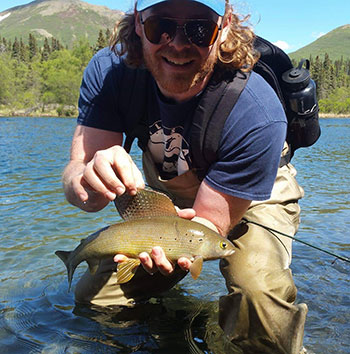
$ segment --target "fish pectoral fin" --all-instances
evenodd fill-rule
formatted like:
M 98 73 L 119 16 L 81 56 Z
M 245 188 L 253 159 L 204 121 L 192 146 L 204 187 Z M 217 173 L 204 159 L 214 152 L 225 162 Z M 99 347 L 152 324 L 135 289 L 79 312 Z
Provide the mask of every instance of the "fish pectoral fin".
M 100 264 L 100 261 L 96 259 L 91 259 L 87 260 L 87 261 L 89 268 L 90 273 L 93 275 L 95 274 Z
M 117 271 L 117 284 L 122 284 L 127 282 L 131 280 L 135 274 L 137 269 L 138 268 L 140 264 L 140 260 L 138 259 L 129 259 L 129 260 L 119 263 L 118 262 Z
M 199 257 L 195 257 L 195 259 L 192 264 L 190 268 L 190 271 L 192 278 L 196 280 L 199 276 L 202 270 L 203 262 L 203 257 L 201 256 L 197 256 Z

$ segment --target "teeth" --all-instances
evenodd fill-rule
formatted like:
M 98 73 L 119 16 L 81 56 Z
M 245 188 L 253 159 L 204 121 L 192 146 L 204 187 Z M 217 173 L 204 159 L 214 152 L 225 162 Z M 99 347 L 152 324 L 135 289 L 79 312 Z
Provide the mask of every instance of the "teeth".
M 175 60 L 167 59 L 166 59 L 167 61 L 173 64 L 178 65 L 185 65 L 191 62 L 192 61 L 183 62 L 179 62 Z

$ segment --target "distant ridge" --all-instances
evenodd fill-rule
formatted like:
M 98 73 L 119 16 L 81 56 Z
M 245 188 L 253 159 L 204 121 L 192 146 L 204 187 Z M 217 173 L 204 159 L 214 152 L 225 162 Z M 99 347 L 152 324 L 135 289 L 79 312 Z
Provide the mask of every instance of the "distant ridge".
M 121 17 L 123 13 L 117 10 L 112 10 L 105 6 L 92 5 L 80 0 L 36 0 L 27 4 L 14 7 L 0 13 L 0 36 L 13 41 L 15 37 L 21 38 L 26 42 L 30 32 L 37 38 L 39 43 L 42 43 L 45 37 L 54 37 L 60 41 L 63 45 L 71 46 L 75 40 L 86 37 L 91 44 L 96 43 L 98 36 L 100 30 L 113 29 L 115 22 Z
M 341 58 L 346 59 L 350 59 L 350 24 L 346 24 L 335 29 L 322 36 L 310 44 L 292 53 L 289 53 L 289 56 L 294 59 L 306 58 L 319 56 L 320 56 L 322 59 L 327 52 L 331 60 L 336 60 Z

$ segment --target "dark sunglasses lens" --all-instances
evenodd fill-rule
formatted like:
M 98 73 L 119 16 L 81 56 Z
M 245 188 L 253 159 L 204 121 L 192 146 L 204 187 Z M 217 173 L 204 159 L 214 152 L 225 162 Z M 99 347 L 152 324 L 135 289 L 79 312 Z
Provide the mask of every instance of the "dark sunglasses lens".
M 177 26 L 176 22 L 166 19 L 155 17 L 150 17 L 145 20 L 144 25 L 145 34 L 147 38 L 151 43 L 156 44 L 163 44 L 168 42 L 172 40 L 176 34 Z
M 198 46 L 203 47 L 207 47 L 213 44 L 217 38 L 218 32 L 218 28 L 217 24 L 213 21 L 207 20 L 201 21 L 191 21 L 186 24 L 185 28 L 186 34 L 192 43 Z

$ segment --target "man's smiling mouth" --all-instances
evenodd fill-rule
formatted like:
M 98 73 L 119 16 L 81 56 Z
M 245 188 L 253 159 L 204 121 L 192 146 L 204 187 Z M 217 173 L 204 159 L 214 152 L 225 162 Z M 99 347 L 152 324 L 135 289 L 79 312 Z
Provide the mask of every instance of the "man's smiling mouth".
M 168 64 L 173 66 L 184 67 L 189 65 L 193 63 L 193 60 L 181 61 L 183 60 L 175 59 L 171 59 L 164 57 L 163 58 Z

